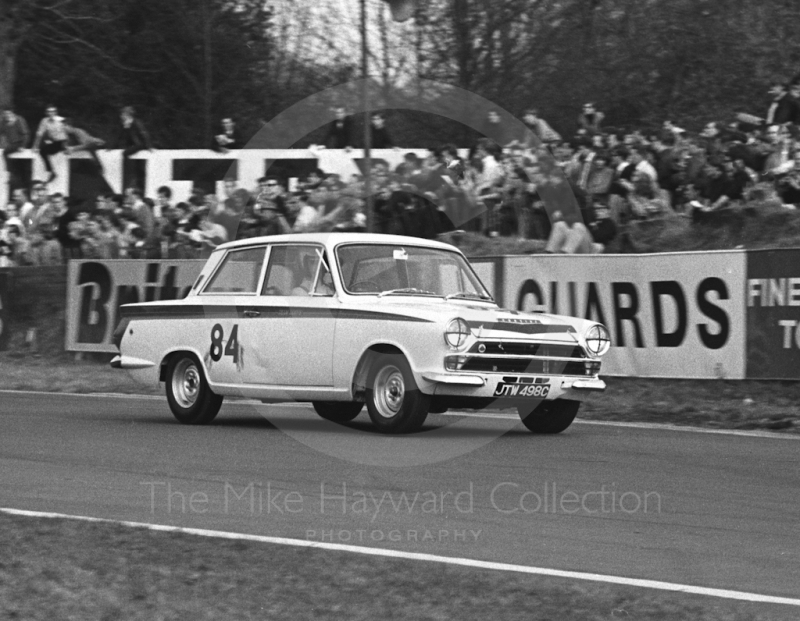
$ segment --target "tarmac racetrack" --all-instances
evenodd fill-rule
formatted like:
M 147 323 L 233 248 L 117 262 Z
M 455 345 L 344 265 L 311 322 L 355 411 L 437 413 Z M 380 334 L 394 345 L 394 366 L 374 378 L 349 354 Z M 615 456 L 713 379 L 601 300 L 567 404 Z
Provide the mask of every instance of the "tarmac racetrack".
M 426 432 L 410 437 L 386 437 L 369 433 L 365 411 L 350 430 L 321 420 L 309 406 L 270 406 L 269 421 L 247 403 L 226 403 L 216 421 L 209 427 L 184 427 L 173 420 L 163 399 L 0 392 L 0 507 L 88 516 L 348 544 L 661 581 L 795 598 L 800 597 L 800 443 L 797 438 L 718 434 L 577 423 L 558 437 L 533 436 L 520 425 L 503 433 L 509 422 L 482 417 L 465 419 L 458 434 L 487 440 L 456 457 L 415 467 L 384 467 L 359 463 L 358 448 L 379 442 L 392 452 L 425 448 Z M 316 442 L 351 442 L 352 456 L 342 460 L 304 443 L 294 431 L 314 434 Z M 425 428 L 444 428 L 456 419 L 451 416 L 431 415 Z

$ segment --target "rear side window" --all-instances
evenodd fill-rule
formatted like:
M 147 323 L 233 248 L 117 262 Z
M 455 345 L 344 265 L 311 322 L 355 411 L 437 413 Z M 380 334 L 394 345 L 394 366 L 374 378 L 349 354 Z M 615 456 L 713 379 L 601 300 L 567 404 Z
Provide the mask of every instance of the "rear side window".
M 257 293 L 266 250 L 262 247 L 238 250 L 233 250 L 228 253 L 220 266 L 214 274 L 204 290 L 204 293 L 218 294 L 229 293 Z

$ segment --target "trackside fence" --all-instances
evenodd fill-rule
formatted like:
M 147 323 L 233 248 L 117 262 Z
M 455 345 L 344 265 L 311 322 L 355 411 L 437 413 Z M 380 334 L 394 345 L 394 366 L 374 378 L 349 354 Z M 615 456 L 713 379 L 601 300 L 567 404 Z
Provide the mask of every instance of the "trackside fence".
M 613 347 L 604 361 L 604 374 L 615 376 L 712 379 L 800 379 L 800 249 L 778 249 L 626 255 L 547 255 L 478 257 L 472 263 L 501 306 L 518 310 L 567 314 L 601 321 L 610 329 Z M 202 268 L 204 261 L 81 260 L 71 261 L 66 268 L 9 268 L 0 270 L 0 348 L 21 343 L 33 324 L 52 331 L 54 322 L 59 322 L 67 352 L 116 352 L 111 340 L 122 303 L 176 299 L 186 294 Z

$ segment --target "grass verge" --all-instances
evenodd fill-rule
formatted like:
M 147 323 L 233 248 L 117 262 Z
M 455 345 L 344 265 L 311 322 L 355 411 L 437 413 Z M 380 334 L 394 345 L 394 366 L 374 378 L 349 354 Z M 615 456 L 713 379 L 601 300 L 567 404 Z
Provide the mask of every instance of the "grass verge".
M 709 380 L 663 380 L 605 377 L 608 388 L 605 393 L 593 397 L 582 405 L 580 415 L 581 419 L 661 423 L 725 429 L 759 429 L 800 434 L 800 382 Z M 111 356 L 98 356 L 91 360 L 75 361 L 65 357 L 56 358 L 16 357 L 7 353 L 0 357 L 0 375 L 3 389 L 77 393 L 163 394 L 163 389 L 148 389 L 136 383 L 123 371 L 111 369 L 106 362 Z
M 0 618 L 44 621 L 54 619 L 110 620 L 327 619 L 371 620 L 380 619 L 438 620 L 443 619 L 481 620 L 489 618 L 573 621 L 595 621 L 611 619 L 657 619 L 663 621 L 764 621 L 775 618 L 762 606 L 698 596 L 461 567 L 267 544 L 209 539 L 184 534 L 158 533 L 110 524 L 92 524 L 73 521 L 0 515 L 0 537 L 5 549 L 0 559 Z

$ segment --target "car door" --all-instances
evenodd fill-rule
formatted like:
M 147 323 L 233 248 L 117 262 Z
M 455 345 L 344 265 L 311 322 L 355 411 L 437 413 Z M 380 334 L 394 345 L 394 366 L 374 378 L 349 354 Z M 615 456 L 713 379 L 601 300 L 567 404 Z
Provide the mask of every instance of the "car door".
M 268 386 L 296 387 L 309 386 L 333 386 L 332 362 L 336 317 L 339 302 L 335 295 L 323 246 L 316 244 L 271 244 L 263 285 L 258 297 L 249 301 L 253 303 L 240 311 L 246 316 L 240 324 L 239 336 L 245 349 L 245 368 L 243 373 L 244 383 Z
M 245 346 L 241 338 L 241 323 L 249 318 L 247 311 L 258 297 L 266 265 L 266 246 L 262 244 L 229 250 L 209 279 L 200 296 L 203 308 L 197 331 L 200 342 L 199 350 L 204 353 L 204 361 L 212 384 L 237 385 L 244 384 Z

